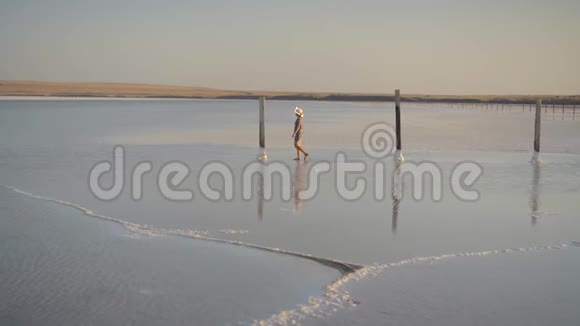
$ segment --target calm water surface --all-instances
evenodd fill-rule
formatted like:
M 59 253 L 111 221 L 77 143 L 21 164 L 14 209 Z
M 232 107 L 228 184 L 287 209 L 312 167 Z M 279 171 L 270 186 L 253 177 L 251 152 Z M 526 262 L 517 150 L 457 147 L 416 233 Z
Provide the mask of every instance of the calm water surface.
M 311 168 L 321 161 L 332 162 L 339 151 L 372 167 L 376 162 L 360 149 L 361 134 L 367 125 L 379 121 L 393 122 L 393 103 L 268 102 L 267 107 L 267 141 L 269 159 L 288 166 L 293 184 L 291 200 L 282 200 L 278 189 L 271 200 L 264 200 L 258 193 L 250 200 L 241 199 L 242 168 L 255 160 L 257 139 L 257 102 L 233 101 L 0 100 L 0 186 L 0 242 L 3 246 L 0 255 L 0 321 L 4 324 L 248 324 L 258 320 L 273 324 L 298 322 L 307 325 L 458 325 L 473 324 L 572 325 L 580 316 L 575 308 L 580 300 L 580 250 L 572 241 L 580 241 L 580 124 L 569 111 L 562 115 L 550 111 L 544 115 L 542 142 L 544 164 L 539 167 L 529 164 L 534 115 L 518 106 L 491 109 L 403 104 L 403 142 L 407 161 L 437 163 L 444 177 L 443 200 L 433 201 L 428 190 L 423 200 L 412 199 L 410 178 L 403 179 L 403 197 L 394 199 L 388 177 L 385 198 L 377 202 L 370 191 L 357 201 L 345 201 L 336 193 L 333 173 L 322 174 L 317 195 L 308 201 L 299 199 Z M 90 193 L 87 180 L 91 167 L 102 160 L 111 160 L 114 145 L 125 146 L 128 171 L 143 159 L 152 162 L 154 170 L 143 177 L 143 199 L 132 201 L 129 184 L 115 201 L 100 201 Z M 211 161 L 225 162 L 233 171 L 236 188 L 233 201 L 210 201 L 202 196 L 196 178 L 203 165 Z M 166 200 L 157 189 L 157 174 L 164 163 L 180 160 L 192 169 L 182 186 L 195 192 L 193 201 L 175 202 Z M 477 202 L 465 202 L 455 197 L 447 182 L 455 164 L 467 160 L 477 162 L 485 171 L 474 187 L 481 195 Z M 309 163 L 294 162 L 290 136 L 295 104 L 306 109 L 304 143 L 313 155 Z M 338 270 L 314 261 L 282 253 L 288 251 L 331 261 L 346 261 L 364 268 L 342 279 Z M 275 252 L 193 238 L 199 236 L 279 250 Z M 384 159 L 388 176 L 396 169 L 391 157 Z M 79 207 L 118 222 L 86 216 Z M 372 181 L 371 169 L 358 175 Z

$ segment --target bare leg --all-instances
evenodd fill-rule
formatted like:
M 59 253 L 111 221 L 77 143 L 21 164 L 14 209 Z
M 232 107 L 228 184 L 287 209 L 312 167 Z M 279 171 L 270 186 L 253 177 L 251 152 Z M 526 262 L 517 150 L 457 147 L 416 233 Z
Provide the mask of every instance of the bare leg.
M 300 152 L 304 153 L 305 157 L 305 159 L 307 158 L 309 154 L 303 149 L 300 143 L 298 143 L 297 145 L 296 143 L 297 154 L 297 158 L 300 159 Z
M 295 145 L 296 151 L 296 155 L 297 153 L 295 160 L 300 160 L 300 154 L 299 145 Z

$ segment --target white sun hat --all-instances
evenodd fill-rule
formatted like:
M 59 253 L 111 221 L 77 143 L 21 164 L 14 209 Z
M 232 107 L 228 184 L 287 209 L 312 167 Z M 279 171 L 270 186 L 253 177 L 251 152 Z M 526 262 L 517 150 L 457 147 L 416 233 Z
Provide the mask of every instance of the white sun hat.
M 295 107 L 294 113 L 299 116 L 302 117 L 304 116 L 303 109 L 302 109 L 299 107 Z

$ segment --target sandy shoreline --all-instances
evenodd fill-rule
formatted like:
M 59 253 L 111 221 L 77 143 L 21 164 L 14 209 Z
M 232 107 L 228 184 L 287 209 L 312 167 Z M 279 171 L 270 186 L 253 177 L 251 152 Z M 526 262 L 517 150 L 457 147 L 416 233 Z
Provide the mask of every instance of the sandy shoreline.
M 225 90 L 199 87 L 120 83 L 75 83 L 24 81 L 0 81 L 0 98 L 19 99 L 51 98 L 64 99 L 185 99 L 231 99 L 235 100 L 244 99 L 255 99 L 264 96 L 271 100 L 333 101 L 364 102 L 381 102 L 394 100 L 393 94 L 308 92 L 252 91 Z M 411 102 L 423 102 L 472 103 L 523 104 L 534 103 L 538 99 L 542 99 L 546 104 L 565 105 L 580 105 L 580 95 L 435 95 L 413 94 L 406 95 L 403 91 L 402 101 Z

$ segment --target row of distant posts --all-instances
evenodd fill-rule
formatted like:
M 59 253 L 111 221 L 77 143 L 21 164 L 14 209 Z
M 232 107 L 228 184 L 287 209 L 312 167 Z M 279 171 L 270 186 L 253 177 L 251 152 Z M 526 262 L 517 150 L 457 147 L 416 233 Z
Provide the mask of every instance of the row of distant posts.
M 395 156 L 396 160 L 400 162 L 404 161 L 404 158 L 402 154 L 402 139 L 401 135 L 402 123 L 401 125 L 400 91 L 398 88 L 395 92 L 395 119 L 396 141 L 396 149 Z M 541 119 L 542 104 L 542 100 L 537 100 L 536 103 L 535 119 L 534 130 L 534 152 L 530 163 L 537 164 L 541 163 L 540 153 Z
M 396 89 L 394 98 L 395 100 L 395 120 L 396 142 L 396 146 L 395 159 L 400 162 L 404 161 L 404 158 L 402 154 L 402 135 L 401 131 L 402 127 L 401 120 L 401 110 L 400 103 L 401 101 L 400 90 Z M 267 161 L 268 158 L 265 147 L 265 97 L 260 97 L 259 102 L 259 147 L 258 160 L 263 162 Z M 542 104 L 542 100 L 536 100 L 534 139 L 534 152 L 530 163 L 541 163 L 540 154 L 541 119 Z

